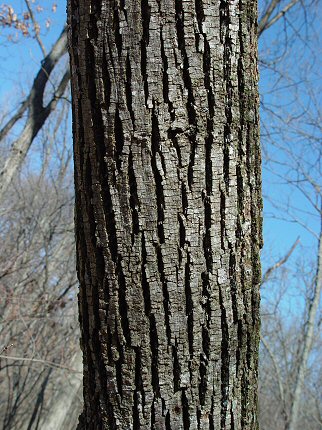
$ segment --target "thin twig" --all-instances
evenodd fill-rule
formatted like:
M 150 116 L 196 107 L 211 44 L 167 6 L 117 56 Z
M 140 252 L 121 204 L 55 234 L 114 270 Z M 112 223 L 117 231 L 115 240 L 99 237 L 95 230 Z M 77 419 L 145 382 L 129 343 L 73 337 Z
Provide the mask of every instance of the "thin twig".
M 289 421 L 288 420 L 288 417 L 286 412 L 285 403 L 285 397 L 284 393 L 283 382 L 281 376 L 279 367 L 277 363 L 274 355 L 269 345 L 263 337 L 261 337 L 261 341 L 263 345 L 267 351 L 270 357 L 274 367 L 279 389 L 280 398 L 282 405 L 282 411 L 284 418 L 285 422 Z
M 42 52 L 44 57 L 47 55 L 46 50 L 42 41 L 39 35 L 39 25 L 36 20 L 34 16 L 32 8 L 31 8 L 29 0 L 25 0 L 25 3 L 27 7 L 28 11 L 34 27 L 35 37 Z
M 49 367 L 61 369 L 66 370 L 68 370 L 74 373 L 79 373 L 79 374 L 83 373 L 67 366 L 62 365 L 51 361 L 40 359 L 33 358 L 19 357 L 3 355 L 0 355 L 0 358 L 2 358 L 15 361 L 32 362 L 40 363 L 45 365 Z
M 281 0 L 273 0 L 272 2 L 265 13 L 258 26 L 258 36 L 260 36 L 263 32 L 269 28 L 274 24 L 281 18 L 294 6 L 300 1 L 298 0 L 293 0 L 287 5 L 277 14 L 270 20 L 270 18 L 272 14 Z
M 273 272 L 278 268 L 285 264 L 290 257 L 293 252 L 300 241 L 299 236 L 285 256 L 278 261 L 273 265 L 267 269 L 262 278 L 261 285 L 263 285 L 269 278 L 272 273 Z
M 314 338 L 314 331 L 317 312 L 319 307 L 320 297 L 322 289 L 322 227 L 321 229 L 318 247 L 317 265 L 316 274 L 315 288 L 313 297 L 310 302 L 306 324 L 306 331 L 303 340 L 303 348 L 296 376 L 294 391 L 293 392 L 289 424 L 286 430 L 295 430 L 297 427 L 298 418 L 300 411 L 300 405 L 303 389 L 303 385 L 305 378 L 305 374 L 307 370 L 307 364 L 310 351 L 311 351 Z
M 294 6 L 300 1 L 298 0 L 293 0 L 281 11 L 270 21 L 269 21 L 265 27 L 265 29 L 268 29 L 270 27 L 281 18 Z

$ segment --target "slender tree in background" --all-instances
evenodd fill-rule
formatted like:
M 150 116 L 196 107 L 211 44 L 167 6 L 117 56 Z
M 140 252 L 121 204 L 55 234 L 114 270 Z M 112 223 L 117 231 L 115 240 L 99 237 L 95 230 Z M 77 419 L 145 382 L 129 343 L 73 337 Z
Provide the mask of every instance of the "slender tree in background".
M 111 2 L 106 0 L 69 0 L 69 41 L 71 61 L 76 197 L 76 237 L 80 290 L 79 299 L 84 365 L 84 408 L 79 427 L 89 429 L 198 429 L 257 429 L 257 373 L 259 330 L 259 301 L 261 229 L 261 190 L 257 79 L 257 4 L 252 0 L 231 1 L 207 0 L 144 0 Z

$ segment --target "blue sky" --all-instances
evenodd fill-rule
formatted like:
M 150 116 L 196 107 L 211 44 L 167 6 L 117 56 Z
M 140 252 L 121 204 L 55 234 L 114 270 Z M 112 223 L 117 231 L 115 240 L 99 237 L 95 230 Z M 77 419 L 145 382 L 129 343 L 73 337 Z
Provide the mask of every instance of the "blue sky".
M 0 98 L 7 97 L 14 103 L 16 94 L 17 101 L 21 101 L 21 92 L 28 91 L 35 75 L 35 71 L 39 69 L 40 62 L 43 57 L 42 53 L 34 38 L 24 37 L 20 34 L 16 37 L 17 31 L 9 29 L 0 29 L 0 59 L 1 63 L 0 78 Z M 66 0 L 48 0 L 44 1 L 36 1 L 35 5 L 44 5 L 43 11 L 34 13 L 41 26 L 40 36 L 48 51 L 63 28 L 63 24 L 66 20 Z M 20 12 L 26 10 L 25 4 L 23 0 L 8 1 L 20 17 Z M 46 29 L 46 19 L 50 19 L 50 27 Z M 55 14 L 52 10 L 53 4 L 57 4 L 57 8 Z M 8 41 L 8 36 L 13 36 L 13 42 Z
M 294 175 L 286 164 L 290 164 L 289 152 L 285 152 L 280 148 L 285 147 L 302 158 L 302 167 L 306 163 L 313 162 L 318 155 L 311 148 L 309 140 L 303 134 L 312 134 L 318 138 L 316 127 L 311 125 L 308 117 L 312 117 L 319 121 L 319 109 L 321 109 L 321 38 L 321 23 L 317 18 L 317 9 L 308 10 L 306 22 L 303 13 L 294 13 L 289 15 L 287 20 L 282 20 L 266 32 L 260 40 L 259 47 L 262 61 L 271 65 L 269 69 L 263 64 L 260 69 L 261 73 L 260 85 L 261 101 L 264 107 L 261 111 L 262 127 L 262 143 L 268 156 L 278 160 L 279 164 L 275 163 L 273 167 L 276 174 L 271 173 L 272 163 L 268 163 L 264 157 L 263 172 L 263 185 L 264 195 L 271 197 L 265 199 L 265 221 L 264 235 L 267 246 L 275 249 L 274 254 L 285 252 L 299 235 L 303 247 L 298 252 L 315 253 L 316 241 L 311 233 L 297 223 L 278 220 L 273 217 L 289 217 L 273 205 L 269 199 L 286 206 L 288 200 L 296 209 L 296 216 L 311 229 L 319 234 L 320 222 L 308 201 L 297 189 L 286 184 L 284 179 L 288 176 L 294 179 Z M 320 185 L 319 169 L 308 169 Z M 274 65 L 273 58 L 281 57 L 280 63 Z M 267 131 L 273 133 L 269 139 L 266 135 Z M 313 106 L 312 98 L 316 99 L 317 106 Z M 309 94 L 312 88 L 313 97 Z M 283 124 L 282 120 L 286 120 L 287 124 Z M 294 131 L 301 129 L 299 134 Z

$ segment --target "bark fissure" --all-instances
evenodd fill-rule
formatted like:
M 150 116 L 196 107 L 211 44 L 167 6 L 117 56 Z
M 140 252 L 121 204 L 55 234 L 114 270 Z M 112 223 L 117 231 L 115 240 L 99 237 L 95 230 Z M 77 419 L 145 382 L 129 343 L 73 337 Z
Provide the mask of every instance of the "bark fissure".
M 118 56 L 120 57 L 122 53 L 122 35 L 120 32 L 120 26 L 119 13 L 117 9 L 118 8 L 115 8 L 114 13 L 114 21 L 113 19 L 114 26 L 115 44 L 118 52 Z
M 135 118 L 132 106 L 132 93 L 131 82 L 132 78 L 131 67 L 130 57 L 128 53 L 127 55 L 126 64 L 126 98 L 128 111 L 129 111 L 132 122 L 133 128 L 135 131 Z
M 119 313 L 124 337 L 125 337 L 127 344 L 132 344 L 130 339 L 131 333 L 129 324 L 128 311 L 128 306 L 126 296 L 126 282 L 121 262 L 121 257 L 118 257 L 116 268 L 118 279 L 118 295 Z
M 165 272 L 162 254 L 161 248 L 157 245 L 156 249 L 158 269 L 161 282 L 162 286 L 163 299 L 164 319 L 164 323 L 165 325 L 168 342 L 169 346 L 170 344 L 171 335 L 170 314 L 169 309 L 170 303 L 169 296 L 166 279 L 165 276 Z
M 184 429 L 190 430 L 190 421 L 189 406 L 187 398 L 185 392 L 184 388 L 182 391 L 182 411 L 183 423 Z
M 192 293 L 190 283 L 190 255 L 188 252 L 185 267 L 185 292 L 186 304 L 187 326 L 188 337 L 189 343 L 189 347 L 190 357 L 192 357 L 194 353 L 194 343 L 193 334 L 194 330 L 193 325 L 193 306 Z
M 174 380 L 173 378 L 174 385 L 173 383 L 174 388 L 174 392 L 176 392 L 180 390 L 180 379 L 181 371 L 179 362 L 178 358 L 177 345 L 173 346 L 172 347 L 173 367 L 173 374 Z
M 147 265 L 147 255 L 145 241 L 144 233 L 142 233 L 142 241 L 141 245 L 142 253 L 141 259 L 142 257 L 142 284 L 144 301 L 144 305 L 145 313 L 147 317 L 150 317 L 151 311 L 151 304 L 150 289 L 149 282 L 148 284 L 145 268 L 146 263 Z
M 139 234 L 140 230 L 139 217 L 139 212 L 140 208 L 139 205 L 139 201 L 137 187 L 137 182 L 135 176 L 133 161 L 133 155 L 131 149 L 129 153 L 128 164 L 128 174 L 130 193 L 129 200 L 131 211 L 132 217 L 132 221 L 131 226 L 132 232 L 131 236 L 132 240 L 132 245 L 134 244 L 135 236 Z M 142 251 L 143 252 L 143 247 Z
M 152 133 L 151 142 L 152 156 L 151 161 L 155 182 L 157 206 L 158 210 L 158 233 L 160 244 L 164 243 L 164 231 L 163 224 L 164 218 L 165 202 L 163 186 L 163 179 L 159 169 L 157 165 L 157 157 L 160 157 L 159 153 L 160 149 L 160 136 L 158 120 L 156 113 L 152 110 Z
M 203 247 L 204 247 L 204 254 L 206 262 L 207 272 L 212 272 L 213 264 L 213 257 L 211 241 L 211 204 L 208 197 L 204 197 L 204 207 L 205 227 L 205 231 Z
M 163 96 L 164 102 L 168 104 L 168 110 L 172 121 L 176 120 L 175 119 L 175 111 L 173 108 L 173 104 L 169 99 L 169 89 L 168 68 L 168 60 L 165 52 L 163 36 L 162 28 L 161 27 L 160 36 L 160 43 L 161 55 L 163 67 Z M 171 130 L 169 130 L 168 133 L 170 132 L 171 134 Z
M 149 94 L 148 88 L 147 69 L 147 47 L 149 43 L 149 35 L 150 13 L 150 8 L 148 0 L 141 0 L 141 10 L 142 28 L 141 49 L 141 70 L 143 81 L 144 87 L 145 101 L 146 105 L 148 100 Z
M 108 110 L 109 112 L 111 97 L 111 82 L 108 65 L 107 62 L 108 54 L 105 50 L 105 45 L 104 48 L 102 59 L 102 77 L 104 92 L 104 99 L 103 106 L 107 112 Z
M 122 155 L 124 144 L 124 136 L 122 122 L 120 117 L 119 110 L 117 107 L 115 110 L 114 128 L 115 142 L 115 155 L 117 170 L 118 168 L 119 172 L 122 166 Z
M 195 109 L 195 102 L 193 92 L 193 87 L 189 71 L 189 63 L 188 56 L 186 51 L 185 36 L 184 13 L 182 1 L 180 0 L 175 0 L 176 23 L 176 27 L 178 46 L 182 57 L 183 63 L 182 76 L 184 85 L 188 92 L 186 106 L 189 122 L 186 132 L 191 145 L 190 156 L 188 171 L 188 180 L 189 188 L 191 189 L 193 182 L 193 171 L 195 158 L 197 125 L 197 117 Z
M 222 331 L 221 352 L 221 428 L 226 428 L 226 419 L 228 406 L 229 392 L 228 394 L 229 386 L 229 360 L 230 362 L 229 353 L 229 331 L 227 321 L 227 316 L 223 298 L 221 290 L 219 293 L 220 300 L 221 314 L 221 327 Z
M 157 331 L 155 316 L 152 313 L 150 316 L 150 346 L 152 355 L 151 368 L 152 386 L 156 397 L 160 397 L 159 375 L 158 370 L 158 361 L 159 345 Z

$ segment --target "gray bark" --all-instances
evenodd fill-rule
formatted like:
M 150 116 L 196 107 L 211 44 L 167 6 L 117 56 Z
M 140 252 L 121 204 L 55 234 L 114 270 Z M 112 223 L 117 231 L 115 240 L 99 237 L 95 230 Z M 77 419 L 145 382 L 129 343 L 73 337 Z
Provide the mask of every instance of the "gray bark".
M 259 330 L 259 303 L 261 228 L 261 186 L 258 120 L 257 61 L 257 4 L 252 0 L 225 1 L 213 0 L 145 0 L 139 1 L 69 0 L 69 45 L 71 60 L 76 199 L 76 239 L 80 287 L 79 300 L 84 362 L 84 410 L 78 427 L 89 429 L 257 429 L 257 373 Z
M 78 416 L 81 411 L 81 404 L 82 406 L 81 397 L 82 399 L 81 384 L 82 360 L 80 354 L 77 352 L 70 363 L 71 367 L 75 372 L 68 373 L 61 384 L 60 383 L 59 391 L 54 398 L 50 405 L 48 413 L 44 415 L 40 423 L 39 429 L 50 430 L 74 430 L 77 425 Z

